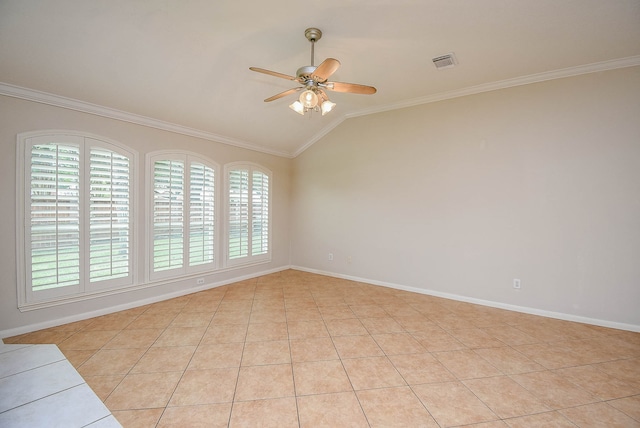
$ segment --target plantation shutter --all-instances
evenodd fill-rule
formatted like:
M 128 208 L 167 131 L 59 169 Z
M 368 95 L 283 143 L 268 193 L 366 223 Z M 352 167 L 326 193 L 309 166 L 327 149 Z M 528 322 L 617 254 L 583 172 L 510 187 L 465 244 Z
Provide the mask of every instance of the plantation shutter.
M 191 273 L 217 269 L 216 250 L 216 196 L 215 192 L 216 166 L 205 159 L 180 151 L 164 151 L 149 155 L 150 179 L 153 186 L 153 195 L 151 209 L 153 219 L 150 230 L 150 257 L 149 278 L 153 280 Z
M 226 263 L 230 266 L 268 260 L 270 259 L 270 200 L 270 174 L 253 164 L 235 163 L 227 166 L 226 171 L 228 179 L 227 224 L 227 242 L 228 250 Z
M 241 169 L 230 170 L 228 175 L 229 183 L 229 207 L 228 256 L 229 260 L 249 256 L 249 171 Z
M 30 159 L 30 220 L 27 246 L 30 250 L 29 266 L 31 291 L 36 291 L 78 285 L 80 281 L 80 241 L 81 237 L 80 222 L 80 150 L 78 145 L 52 144 L 35 144 L 31 146 Z
M 175 160 L 161 160 L 154 163 L 154 170 L 153 223 L 153 271 L 161 271 L 183 267 L 184 251 L 184 162 Z
M 129 159 L 112 151 L 94 147 L 90 152 L 89 209 L 89 273 L 91 282 L 126 277 L 130 274 L 130 178 Z
M 131 225 L 132 211 L 131 188 L 134 184 L 131 170 L 135 153 L 120 145 L 74 131 L 41 131 L 18 134 L 18 225 L 24 232 L 17 241 L 18 283 L 18 308 L 24 308 L 44 302 L 62 301 L 132 284 L 134 280 L 131 264 L 132 244 Z
M 205 264 L 214 262 L 215 216 L 215 177 L 213 169 L 202 164 L 194 162 L 190 162 L 190 172 L 189 195 L 190 199 L 189 212 L 189 265 L 192 266 Z
M 252 212 L 252 235 L 251 239 L 252 243 L 252 256 L 259 255 L 268 253 L 269 221 L 269 177 L 265 174 L 259 171 L 254 171 L 252 177 L 252 200 L 251 204 Z

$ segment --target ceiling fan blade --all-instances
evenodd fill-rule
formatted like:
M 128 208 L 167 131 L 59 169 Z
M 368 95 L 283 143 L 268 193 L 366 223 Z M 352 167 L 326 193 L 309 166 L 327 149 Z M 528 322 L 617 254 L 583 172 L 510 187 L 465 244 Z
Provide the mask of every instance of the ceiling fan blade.
M 268 102 L 273 101 L 286 96 L 293 93 L 300 91 L 304 87 L 300 87 L 296 88 L 293 88 L 275 95 L 268 98 L 264 100 L 264 102 Z
M 348 83 L 340 82 L 326 82 L 324 88 L 336 92 L 342 92 L 360 94 L 374 94 L 378 91 L 375 87 L 357 84 Z
M 272 71 L 256 67 L 251 67 L 249 68 L 252 72 L 253 71 L 273 76 L 289 80 L 296 80 L 297 78 L 293 76 L 290 76 L 285 74 Z
M 336 59 L 332 58 L 328 58 L 320 64 L 311 75 L 311 78 L 318 82 L 325 82 L 340 66 L 340 62 Z

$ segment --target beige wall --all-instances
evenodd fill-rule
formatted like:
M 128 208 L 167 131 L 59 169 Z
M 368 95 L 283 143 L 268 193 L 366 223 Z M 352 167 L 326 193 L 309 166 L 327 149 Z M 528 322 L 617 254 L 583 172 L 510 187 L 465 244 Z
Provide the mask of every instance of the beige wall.
M 206 279 L 207 284 L 219 283 L 263 272 L 285 268 L 289 265 L 289 255 L 290 159 L 270 155 L 133 124 L 37 103 L 0 96 L 0 145 L 3 154 L 0 161 L 0 242 L 0 332 L 11 334 L 80 318 L 87 314 L 105 312 L 170 295 L 185 292 L 197 286 L 194 278 L 154 287 L 81 302 L 25 312 L 17 310 L 16 277 L 16 134 L 23 132 L 50 129 L 65 129 L 81 131 L 102 136 L 129 146 L 138 151 L 138 171 L 141 182 L 145 179 L 144 168 L 145 156 L 149 151 L 179 148 L 201 154 L 217 162 L 221 167 L 226 163 L 236 161 L 249 161 L 263 165 L 272 171 L 273 258 L 271 263 L 210 275 L 197 275 Z M 145 206 L 140 202 L 136 216 L 135 233 L 139 243 L 136 268 L 139 283 L 144 281 L 144 238 Z
M 542 313 L 559 313 L 569 318 L 640 329 L 640 66 L 539 83 L 347 120 L 294 160 L 293 191 L 292 264 L 306 269 L 389 284 Z M 522 280 L 521 290 L 511 287 L 514 277 Z M 328 261 L 330 251 L 335 259 Z
M 347 120 L 297 158 L 292 160 L 46 105 L 0 96 L 0 199 L 0 332 L 22 332 L 194 289 L 194 279 L 92 300 L 22 313 L 17 309 L 15 235 L 16 133 L 44 129 L 82 130 L 124 143 L 139 151 L 139 179 L 144 180 L 144 155 L 150 151 L 178 147 L 205 155 L 222 164 L 243 159 L 261 164 L 274 171 L 273 224 L 274 258 L 270 264 L 206 276 L 208 284 L 292 266 L 474 301 L 564 316 L 640 330 L 640 120 L 640 67 L 636 67 L 529 85 Z M 138 250 L 138 279 L 143 279 L 143 245 Z M 144 223 L 144 206 L 138 206 L 137 224 Z M 513 277 L 522 279 L 521 290 L 512 289 Z M 144 229 L 138 226 L 137 237 L 142 242 Z M 328 252 L 335 254 L 332 263 L 327 260 Z

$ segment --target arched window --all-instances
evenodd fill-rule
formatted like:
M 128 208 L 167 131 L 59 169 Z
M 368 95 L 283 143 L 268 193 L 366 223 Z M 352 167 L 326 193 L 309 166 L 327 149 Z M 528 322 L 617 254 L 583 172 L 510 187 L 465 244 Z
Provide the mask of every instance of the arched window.
M 43 131 L 18 134 L 18 230 L 25 233 L 18 233 L 18 259 L 19 307 L 75 296 L 80 296 L 128 286 L 134 283 L 133 260 L 133 191 L 135 187 L 133 169 L 138 155 L 127 147 L 104 138 L 73 131 Z

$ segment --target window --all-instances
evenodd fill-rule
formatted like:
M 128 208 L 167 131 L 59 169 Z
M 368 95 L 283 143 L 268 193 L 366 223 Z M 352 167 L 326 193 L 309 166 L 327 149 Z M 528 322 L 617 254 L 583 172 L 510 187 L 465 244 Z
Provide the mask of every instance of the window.
M 206 270 L 213 270 L 217 268 L 216 247 L 216 198 L 215 181 L 217 166 L 212 162 L 192 154 L 181 152 L 163 152 L 150 155 L 149 168 L 151 174 L 152 196 L 149 200 L 151 205 L 150 246 L 150 276 L 152 280 Z
M 240 163 L 236 163 L 225 166 L 228 192 L 227 205 L 227 266 L 270 260 L 270 208 L 269 204 L 270 194 L 269 189 L 271 173 L 257 165 Z
M 145 281 L 137 284 L 134 269 L 136 252 L 134 234 L 137 153 L 122 144 L 100 137 L 73 131 L 42 131 L 18 135 L 17 247 L 19 308 L 34 309 L 54 304 L 80 300 L 157 281 L 269 261 L 271 257 L 270 171 L 252 163 L 233 163 L 226 166 L 222 182 L 225 188 L 226 222 L 219 222 L 219 167 L 215 162 L 193 153 L 182 151 L 157 151 L 146 156 L 147 177 L 145 237 L 146 245 Z
M 19 307 L 122 287 L 133 283 L 132 254 L 132 205 L 133 167 L 136 155 L 124 146 L 98 137 L 72 132 L 51 131 L 18 134 L 18 231 L 18 250 L 19 272 Z

